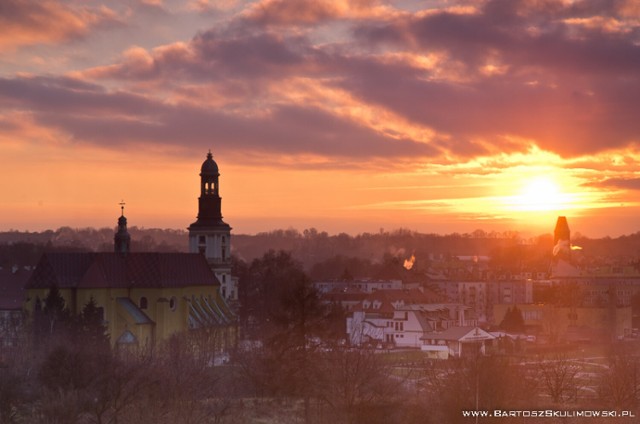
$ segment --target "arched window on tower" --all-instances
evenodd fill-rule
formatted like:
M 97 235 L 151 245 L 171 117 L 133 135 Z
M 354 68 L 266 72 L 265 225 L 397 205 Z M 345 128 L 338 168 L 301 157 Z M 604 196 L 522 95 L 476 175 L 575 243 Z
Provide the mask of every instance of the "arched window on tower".
M 139 308 L 142 310 L 144 310 L 148 308 L 148 302 L 147 298 L 143 296 L 143 297 L 140 298 L 139 304 Z

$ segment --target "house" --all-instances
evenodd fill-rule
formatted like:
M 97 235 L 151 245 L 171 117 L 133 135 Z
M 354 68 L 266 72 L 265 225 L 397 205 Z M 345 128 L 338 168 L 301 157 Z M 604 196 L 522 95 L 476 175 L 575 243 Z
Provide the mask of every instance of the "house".
M 485 353 L 486 342 L 493 340 L 496 337 L 476 326 L 461 326 L 459 327 L 452 327 L 440 332 L 433 332 L 426 334 L 422 337 L 423 345 L 422 343 L 421 350 L 428 353 L 431 358 L 438 359 L 445 359 L 449 357 L 459 357 L 476 355 Z
M 457 304 L 436 303 L 441 297 L 433 293 L 415 289 L 411 290 L 383 291 L 373 293 L 360 303 L 347 318 L 347 335 L 351 344 L 358 346 L 363 344 L 372 343 L 386 346 L 419 348 L 422 344 L 421 338 L 427 333 L 447 329 L 454 326 L 465 325 L 476 325 L 477 321 L 469 307 Z
M 524 304 L 533 302 L 533 284 L 532 280 L 487 280 L 485 281 L 447 281 L 435 283 L 439 290 L 446 294 L 449 301 L 462 303 L 468 306 L 474 310 L 478 319 L 481 323 L 492 324 L 497 324 L 492 320 L 493 316 L 493 308 L 495 304 Z

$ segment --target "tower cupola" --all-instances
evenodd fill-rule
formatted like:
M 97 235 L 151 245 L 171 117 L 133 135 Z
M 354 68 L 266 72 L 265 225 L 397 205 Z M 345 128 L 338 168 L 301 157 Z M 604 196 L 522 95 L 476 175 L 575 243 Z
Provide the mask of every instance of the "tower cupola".
M 217 163 L 213 159 L 211 152 L 209 151 L 207 158 L 202 165 L 200 174 L 201 180 L 201 196 L 219 196 L 219 171 Z
M 213 159 L 210 150 L 206 158 L 201 167 L 200 178 L 200 193 L 198 209 L 197 221 L 190 226 L 193 227 L 208 227 L 229 226 L 222 221 L 221 205 L 221 200 L 219 188 L 219 179 L 220 175 L 218 165 Z

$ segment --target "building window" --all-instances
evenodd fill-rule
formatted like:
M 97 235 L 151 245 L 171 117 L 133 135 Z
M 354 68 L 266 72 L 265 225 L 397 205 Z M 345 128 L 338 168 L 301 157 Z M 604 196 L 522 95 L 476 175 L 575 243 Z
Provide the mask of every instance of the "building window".
M 206 242 L 206 237 L 204 235 L 200 235 L 198 241 L 199 239 L 199 244 L 205 244 Z
M 223 274 L 222 277 L 222 282 L 225 283 L 226 283 L 226 274 Z
M 175 311 L 177 308 L 177 304 L 176 297 L 174 296 L 170 298 L 169 302 L 169 306 L 171 311 Z
M 143 296 L 143 297 L 140 298 L 139 305 L 140 309 L 144 310 L 148 308 L 148 302 L 147 298 Z

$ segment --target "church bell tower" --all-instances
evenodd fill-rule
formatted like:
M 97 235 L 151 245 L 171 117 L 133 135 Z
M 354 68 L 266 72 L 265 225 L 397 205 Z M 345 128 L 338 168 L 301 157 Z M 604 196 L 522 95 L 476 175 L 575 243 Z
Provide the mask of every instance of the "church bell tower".
M 225 299 L 237 300 L 237 288 L 231 276 L 230 239 L 231 227 L 222 220 L 221 205 L 221 199 L 219 191 L 219 179 L 220 175 L 218 166 L 214 159 L 210 151 L 202 165 L 200 175 L 200 196 L 198 202 L 198 211 L 197 220 L 189 226 L 189 250 L 193 253 L 200 253 L 204 255 L 221 284 L 221 294 Z
M 130 252 L 130 242 L 131 238 L 129 234 L 127 228 L 127 220 L 124 214 L 124 202 L 120 202 L 121 210 L 121 215 L 118 220 L 118 227 L 117 231 L 114 236 L 114 251 L 124 255 Z

